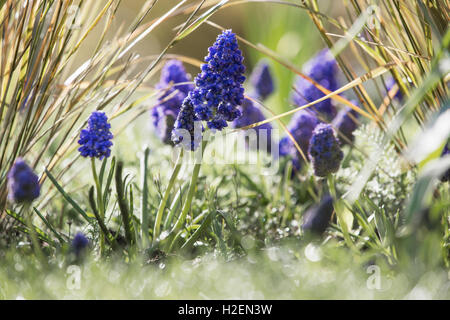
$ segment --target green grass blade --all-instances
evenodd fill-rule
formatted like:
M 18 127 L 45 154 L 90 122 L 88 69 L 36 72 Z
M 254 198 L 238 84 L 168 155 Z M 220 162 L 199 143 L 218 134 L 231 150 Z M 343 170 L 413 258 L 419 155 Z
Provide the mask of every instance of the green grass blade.
M 82 215 L 85 220 L 89 223 L 91 223 L 91 219 L 90 219 L 85 211 L 74 201 L 72 197 L 69 196 L 61 186 L 50 172 L 46 169 L 45 172 L 53 184 L 61 194 L 72 206 L 78 213 Z

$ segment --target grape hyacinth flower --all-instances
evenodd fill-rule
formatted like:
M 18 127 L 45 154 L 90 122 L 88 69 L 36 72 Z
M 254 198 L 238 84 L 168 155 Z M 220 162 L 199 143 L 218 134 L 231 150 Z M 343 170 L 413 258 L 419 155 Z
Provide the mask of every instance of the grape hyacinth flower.
M 332 173 L 335 173 L 339 169 L 343 156 L 339 141 L 336 137 L 333 129 L 331 125 L 323 123 L 317 125 L 313 132 L 310 142 L 308 153 L 314 169 L 314 174 L 319 177 L 325 177 Z
M 274 90 L 274 84 L 273 80 L 268 63 L 262 59 L 257 65 L 253 71 L 250 77 L 250 81 L 255 91 L 256 96 L 262 100 L 264 100 L 271 95 Z
M 207 121 L 208 128 L 215 130 L 221 130 L 228 125 L 227 121 L 233 121 L 241 115 L 238 107 L 243 103 L 244 97 L 244 89 L 242 85 L 245 79 L 244 74 L 245 68 L 242 62 L 243 58 L 242 54 L 238 47 L 236 36 L 231 30 L 225 30 L 217 38 L 215 43 L 209 49 L 209 53 L 205 60 L 206 63 L 202 65 L 201 71 L 195 79 L 195 88 L 189 94 L 190 99 L 194 107 L 196 117 L 200 120 Z
M 314 128 L 319 124 L 319 120 L 317 118 L 314 114 L 306 110 L 301 110 L 296 112 L 290 122 L 287 128 L 292 135 L 295 140 L 306 157 L 308 150 L 310 141 Z M 294 168 L 299 170 L 302 162 L 302 158 L 291 139 L 289 136 L 285 136 L 280 140 L 279 145 L 279 154 L 282 156 L 291 156 L 293 160 Z
M 75 254 L 77 256 L 78 256 L 88 247 L 89 243 L 89 241 L 83 233 L 79 232 L 78 232 L 73 239 L 71 243 L 71 248 Z
M 183 101 L 183 103 L 179 113 L 172 132 L 172 140 L 175 145 L 180 144 L 187 150 L 193 151 L 197 149 L 202 139 L 203 128 L 194 111 L 194 108 L 189 96 Z
M 183 101 L 189 92 L 194 88 L 193 84 L 188 83 L 191 79 L 189 74 L 187 74 L 181 61 L 173 59 L 168 61 L 163 67 L 159 83 L 156 85 L 156 89 L 164 90 L 164 94 L 158 98 L 158 105 L 152 109 L 153 124 L 159 137 L 163 143 L 171 144 L 171 132 Z M 184 84 L 175 85 L 182 82 Z
M 336 61 L 328 49 L 324 49 L 317 54 L 317 55 L 307 62 L 303 69 L 304 73 L 322 86 L 331 91 L 334 91 L 338 89 L 337 73 L 338 70 Z M 324 96 L 325 94 L 308 81 L 299 76 L 297 79 L 292 99 L 296 105 L 301 106 L 314 101 Z M 331 99 L 326 99 L 309 108 L 324 117 L 328 120 L 332 120 L 335 116 L 337 111 Z
M 357 129 L 357 121 L 359 114 L 354 110 L 348 107 L 341 110 L 337 115 L 333 121 L 333 125 L 339 134 L 339 139 L 342 146 L 350 142 L 353 142 L 354 140 L 353 132 Z M 355 105 L 357 105 L 357 101 L 350 101 Z
M 34 200 L 40 196 L 40 190 L 39 179 L 38 177 L 22 158 L 18 158 L 14 163 L 11 169 L 8 173 L 7 177 L 8 181 L 8 188 L 9 192 L 8 197 L 11 202 L 19 204 L 24 203 L 30 203 Z
M 107 122 L 108 118 L 104 112 L 94 111 L 91 115 L 88 120 L 88 125 L 87 129 L 83 129 L 81 132 L 79 141 L 77 142 L 82 146 L 78 149 L 83 157 L 98 158 L 101 160 L 106 157 L 107 159 L 111 153 L 110 147 L 113 145 L 112 141 L 113 135 L 110 131 L 111 125 Z
M 450 168 L 449 168 L 440 179 L 443 183 L 444 182 L 450 181 Z M 447 143 L 441 155 L 441 157 L 445 156 L 450 155 L 450 150 Z
M 252 101 L 248 99 L 244 99 L 244 102 L 241 108 L 242 115 L 233 122 L 233 128 L 239 128 L 244 127 L 252 124 L 266 120 L 266 118 L 259 107 Z M 271 134 L 272 126 L 270 123 L 266 123 L 251 129 L 256 131 L 257 137 L 257 148 L 259 149 L 261 144 L 260 140 L 263 136 L 266 140 L 266 151 L 270 152 L 271 148 Z M 263 133 L 265 130 L 265 136 Z
M 314 206 L 306 211 L 303 220 L 302 228 L 303 232 L 312 234 L 321 235 L 325 231 L 329 224 L 333 211 L 333 201 L 331 195 L 326 195 L 321 201 L 319 205 Z

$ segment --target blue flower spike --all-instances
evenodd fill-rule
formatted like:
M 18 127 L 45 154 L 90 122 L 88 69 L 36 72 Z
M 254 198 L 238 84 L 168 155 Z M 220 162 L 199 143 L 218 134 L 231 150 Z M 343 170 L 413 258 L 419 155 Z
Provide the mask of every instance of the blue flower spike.
M 194 111 L 194 108 L 190 99 L 189 95 L 183 102 L 182 106 L 175 123 L 172 132 L 172 140 L 175 145 L 181 144 L 186 150 L 195 151 L 199 145 L 202 139 L 203 128 Z
M 196 117 L 200 120 L 207 121 L 208 128 L 215 130 L 220 130 L 228 126 L 227 122 L 233 121 L 242 115 L 238 107 L 244 102 L 244 92 L 243 83 L 245 79 L 244 73 L 245 71 L 242 54 L 238 47 L 236 36 L 231 30 L 224 30 L 217 38 L 214 44 L 209 49 L 209 53 L 205 60 L 206 63 L 202 65 L 201 71 L 195 79 L 195 88 L 188 94 L 192 103 Z
M 78 143 L 81 145 L 78 150 L 83 157 L 97 158 L 101 160 L 106 157 L 107 158 L 110 156 L 111 152 L 110 148 L 113 144 L 111 140 L 113 139 L 113 135 L 110 131 L 111 125 L 107 122 L 108 118 L 104 112 L 94 111 L 91 115 L 88 120 L 88 127 L 82 130 L 80 136 Z
M 319 121 L 315 115 L 315 114 L 306 110 L 301 110 L 296 112 L 289 124 L 287 128 L 292 135 L 295 140 L 306 157 L 308 152 L 309 145 L 313 130 L 319 123 Z M 280 156 L 291 156 L 293 160 L 293 164 L 295 169 L 300 170 L 301 165 L 304 161 L 294 144 L 289 136 L 284 136 L 279 143 L 279 152 Z
M 303 69 L 304 73 L 322 86 L 331 91 L 334 91 L 338 89 L 338 82 L 337 75 L 338 69 L 336 61 L 328 49 L 324 49 L 306 63 Z M 293 102 L 299 106 L 305 105 L 318 99 L 324 96 L 325 94 L 314 86 L 313 84 L 299 76 L 295 85 L 295 89 L 292 98 Z M 309 108 L 310 109 L 326 119 L 330 121 L 334 118 L 337 112 L 333 102 L 331 99 L 326 99 Z
M 22 158 L 18 158 L 14 163 L 11 169 L 8 173 L 7 177 L 8 181 L 8 191 L 9 189 L 8 197 L 11 202 L 18 204 L 26 203 L 30 203 L 34 200 L 40 196 L 40 190 L 39 179 L 38 177 Z
M 71 248 L 75 254 L 77 256 L 78 256 L 88 247 L 89 243 L 89 241 L 83 233 L 79 232 L 78 232 L 73 239 L 71 243 Z
M 266 120 L 266 118 L 259 107 L 252 101 L 248 99 L 244 99 L 244 102 L 241 108 L 242 115 L 233 122 L 233 128 L 240 128 L 256 123 Z M 257 144 L 256 146 L 259 150 L 261 143 L 261 137 L 263 137 L 263 131 L 266 130 L 265 134 L 267 151 L 270 152 L 271 144 L 271 136 L 272 126 L 269 122 L 258 126 L 251 129 L 256 131 L 257 139 Z
M 341 149 L 339 140 L 336 138 L 335 133 L 331 125 L 322 123 L 315 127 L 310 142 L 308 153 L 314 169 L 314 174 L 319 177 L 325 177 L 338 171 L 341 162 L 343 158 L 343 153 Z

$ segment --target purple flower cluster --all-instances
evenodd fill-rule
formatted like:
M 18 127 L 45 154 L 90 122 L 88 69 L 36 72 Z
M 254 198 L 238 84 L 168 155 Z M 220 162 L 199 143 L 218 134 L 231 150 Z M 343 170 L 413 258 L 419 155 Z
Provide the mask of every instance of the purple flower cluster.
M 274 88 L 273 81 L 269 66 L 263 59 L 257 64 L 250 77 L 250 82 L 253 88 L 253 93 L 251 94 L 253 98 L 264 100 L 273 92 Z M 249 99 L 244 99 L 243 103 L 240 109 L 242 115 L 233 121 L 233 128 L 240 128 L 259 122 L 264 121 L 266 118 L 258 105 Z M 262 137 L 266 138 L 267 151 L 270 152 L 271 148 L 271 136 L 272 126 L 270 123 L 266 123 L 251 129 L 256 130 L 257 138 L 257 148 L 259 149 L 261 143 L 260 142 Z
M 87 129 L 83 129 L 81 132 L 79 141 L 77 142 L 82 146 L 78 149 L 83 157 L 99 158 L 101 161 L 104 157 L 108 158 L 111 153 L 110 147 L 113 145 L 112 141 L 113 135 L 110 131 L 111 125 L 107 122 L 108 118 L 104 112 L 94 111 L 91 115 L 88 120 L 88 125 Z
M 7 176 L 9 193 L 8 196 L 10 201 L 18 204 L 23 203 L 29 203 L 39 197 L 40 193 L 40 188 L 39 181 L 38 177 L 33 171 L 26 163 L 23 159 L 19 158 L 14 162 L 12 167 Z
M 89 241 L 83 233 L 79 232 L 78 232 L 73 239 L 71 243 L 71 248 L 74 252 L 76 256 L 78 256 L 88 247 L 89 243 Z
M 192 80 L 186 72 L 181 61 L 175 60 L 169 60 L 162 69 L 159 83 L 156 85 L 156 89 L 164 90 L 164 94 L 158 98 L 158 105 L 152 109 L 153 124 L 157 134 L 164 143 L 171 144 L 171 132 L 183 101 L 191 90 L 194 88 L 193 84 L 187 83 Z
M 245 98 L 241 110 L 242 116 L 236 119 L 233 123 L 233 127 L 238 128 L 244 127 L 255 123 L 263 121 L 266 119 L 260 108 L 254 104 L 251 100 Z M 267 146 L 266 150 L 270 153 L 271 141 L 271 136 L 272 126 L 270 123 L 266 123 L 251 129 L 256 130 L 257 138 L 257 148 L 259 149 L 260 144 L 260 140 L 262 136 L 262 132 L 265 131 L 265 137 Z
M 315 57 L 308 61 L 304 68 L 304 73 L 322 86 L 331 91 L 334 91 L 338 89 L 337 73 L 338 70 L 336 61 L 327 48 L 318 53 Z M 299 76 L 295 86 L 295 91 L 293 95 L 293 102 L 299 106 L 305 105 L 318 99 L 324 96 L 325 94 L 308 81 L 300 77 Z M 331 99 L 327 99 L 312 106 L 310 109 L 317 112 L 328 120 L 330 120 L 334 118 L 336 114 L 336 109 Z
M 245 70 L 242 53 L 238 48 L 236 36 L 231 30 L 227 30 L 218 36 L 215 43 L 209 49 L 209 53 L 205 60 L 206 64 L 202 64 L 201 71 L 195 79 L 195 88 L 189 93 L 189 97 L 194 107 L 194 111 L 198 119 L 206 121 L 209 128 L 215 130 L 221 130 L 226 127 L 228 121 L 233 121 L 241 115 L 240 110 L 237 108 L 243 103 L 244 97 L 244 89 L 242 85 L 245 79 L 244 74 Z
M 301 110 L 296 112 L 290 122 L 287 128 L 303 152 L 306 157 L 308 151 L 309 145 L 313 130 L 320 123 L 316 116 L 312 113 L 306 110 Z M 293 160 L 294 167 L 299 170 L 302 162 L 302 158 L 291 139 L 289 136 L 285 136 L 280 140 L 279 145 L 279 154 L 282 156 L 291 156 Z
M 321 235 L 325 231 L 329 224 L 333 211 L 333 201 L 332 196 L 326 195 L 319 204 L 307 210 L 307 211 L 304 215 L 302 227 L 303 232 L 312 234 Z
M 179 113 L 172 132 L 172 140 L 174 144 L 181 144 L 185 149 L 193 151 L 197 149 L 202 139 L 202 133 L 203 129 L 201 123 L 198 119 L 194 111 L 194 108 L 189 96 L 183 101 L 183 103 Z
M 342 145 L 344 145 L 350 142 L 353 142 L 354 140 L 353 132 L 357 129 L 358 125 L 357 123 L 359 115 L 356 111 L 348 107 L 339 111 L 339 112 L 333 121 L 333 125 L 339 134 L 339 139 Z M 354 105 L 358 105 L 356 101 L 351 101 Z
M 264 100 L 274 91 L 274 84 L 269 65 L 266 61 L 262 60 L 257 65 L 253 71 L 250 77 L 250 82 L 255 90 L 255 94 L 259 99 Z
M 325 177 L 329 174 L 337 172 L 338 169 L 343 158 L 343 153 L 340 147 L 340 142 L 336 137 L 333 129 L 331 125 L 323 123 L 317 125 L 313 131 L 308 151 L 309 157 L 312 163 L 315 175 L 319 177 Z

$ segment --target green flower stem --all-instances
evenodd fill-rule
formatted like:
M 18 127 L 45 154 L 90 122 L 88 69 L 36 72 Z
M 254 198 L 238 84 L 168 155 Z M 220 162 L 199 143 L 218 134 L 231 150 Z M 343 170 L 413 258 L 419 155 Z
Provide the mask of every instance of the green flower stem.
M 186 200 L 183 206 L 182 211 L 175 225 L 170 233 L 168 240 L 169 245 L 171 246 L 172 241 L 174 238 L 182 228 L 184 224 L 188 212 L 189 212 L 191 205 L 195 192 L 197 186 L 197 182 L 201 166 L 202 158 L 199 163 L 195 163 L 191 178 L 190 184 Z M 203 156 L 203 153 L 206 147 L 207 142 L 205 139 L 202 143 L 201 155 Z
M 149 223 L 148 200 L 148 184 L 147 180 L 148 168 L 148 160 L 150 149 L 146 146 L 143 157 L 141 159 L 141 199 L 140 203 L 141 207 L 141 239 L 143 248 L 147 248 L 149 243 Z
M 338 222 L 341 227 L 345 242 L 350 249 L 357 250 L 352 241 L 349 234 L 348 227 L 343 216 L 344 210 L 344 208 L 342 200 L 337 198 L 337 196 L 335 186 L 335 180 L 333 175 L 329 174 L 327 178 L 328 185 L 330 193 L 333 199 L 333 203 L 334 209 L 336 213 Z
M 95 183 L 96 187 L 97 203 L 99 210 L 100 220 L 101 218 L 104 222 L 105 216 L 105 211 L 102 193 L 102 189 L 100 183 L 96 170 L 95 162 L 95 158 L 91 158 L 91 164 L 93 176 Z M 102 256 L 105 250 L 105 234 L 102 232 L 100 236 L 100 252 Z
M 213 217 L 215 213 L 209 213 L 205 219 L 205 220 L 200 226 L 192 235 L 183 245 L 181 248 L 182 253 L 185 253 L 192 248 L 195 242 L 196 242 L 203 232 L 207 231 L 206 230 L 210 225 L 212 221 Z
M 33 249 L 34 252 L 39 261 L 42 265 L 43 266 L 47 266 L 48 264 L 46 259 L 41 249 L 38 239 L 37 233 L 32 223 L 31 217 L 32 213 L 30 209 L 30 204 L 28 203 L 24 205 L 24 214 L 26 226 L 28 227 Z
M 179 173 L 181 166 L 181 161 L 183 154 L 183 150 L 181 150 L 170 178 L 169 183 L 162 198 L 156 215 L 152 243 L 155 244 L 159 236 L 160 232 L 160 228 L 163 215 L 170 193 L 174 185 Z

